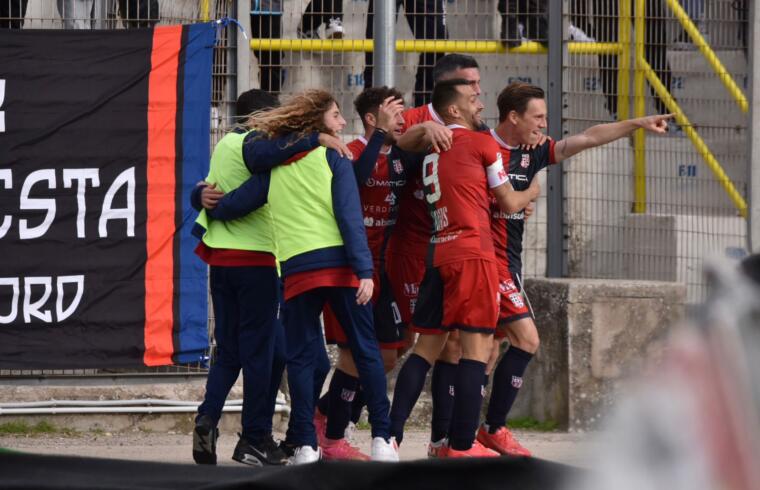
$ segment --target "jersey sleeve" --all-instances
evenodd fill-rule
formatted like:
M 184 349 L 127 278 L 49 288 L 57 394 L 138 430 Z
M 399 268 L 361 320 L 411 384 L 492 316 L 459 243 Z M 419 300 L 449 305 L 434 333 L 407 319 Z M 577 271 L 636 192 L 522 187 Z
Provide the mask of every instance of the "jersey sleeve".
M 550 138 L 540 146 L 534 150 L 534 160 L 536 164 L 536 171 L 540 170 L 548 166 L 548 165 L 557 163 L 555 156 L 555 141 Z
M 360 187 L 365 185 L 372 173 L 379 156 L 384 140 L 384 133 L 379 131 L 375 131 L 370 138 L 366 146 L 358 142 L 348 145 L 354 156 L 354 170 L 356 177 L 357 183 Z
M 352 162 L 346 158 L 340 157 L 336 151 L 328 149 L 326 156 L 329 165 L 333 173 L 332 186 L 333 209 L 337 224 L 341 234 L 350 265 L 359 279 L 371 278 L 373 274 L 373 264 L 371 252 L 369 248 L 364 224 L 361 204 Z
M 481 151 L 481 158 L 486 171 L 489 188 L 495 188 L 509 182 L 508 174 L 504 167 L 502 155 L 498 145 L 493 139 L 489 137 L 479 138 L 475 141 Z
M 285 162 L 296 154 L 312 150 L 319 146 L 318 138 L 319 134 L 314 132 L 305 136 L 290 134 L 285 136 L 269 139 L 256 132 L 252 132 L 245 137 L 242 151 L 245 164 L 251 173 L 265 172 Z

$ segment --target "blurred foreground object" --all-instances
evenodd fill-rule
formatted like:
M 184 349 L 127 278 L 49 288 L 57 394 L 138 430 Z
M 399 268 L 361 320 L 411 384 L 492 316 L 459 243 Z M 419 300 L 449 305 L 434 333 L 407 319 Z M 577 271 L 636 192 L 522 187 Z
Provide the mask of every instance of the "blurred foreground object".
M 595 489 L 720 489 L 746 490 L 760 488 L 760 466 L 757 462 L 760 449 L 760 255 L 747 257 L 738 267 L 732 262 L 714 262 L 705 269 L 710 292 L 706 301 L 693 312 L 685 324 L 674 330 L 662 363 L 652 367 L 615 411 L 596 458 L 597 468 L 582 481 L 573 483 L 572 488 Z

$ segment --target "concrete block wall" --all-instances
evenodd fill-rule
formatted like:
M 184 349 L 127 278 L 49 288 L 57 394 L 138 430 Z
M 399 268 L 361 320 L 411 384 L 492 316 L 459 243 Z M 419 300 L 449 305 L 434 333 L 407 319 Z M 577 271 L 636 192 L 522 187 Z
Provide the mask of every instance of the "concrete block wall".
M 577 279 L 531 279 L 526 282 L 526 289 L 534 308 L 541 341 L 539 350 L 524 377 L 524 382 L 510 417 L 530 416 L 538 420 L 553 420 L 569 430 L 588 430 L 598 428 L 628 376 L 655 362 L 661 354 L 664 340 L 670 327 L 682 318 L 685 298 L 685 286 L 675 283 L 640 281 L 620 281 Z

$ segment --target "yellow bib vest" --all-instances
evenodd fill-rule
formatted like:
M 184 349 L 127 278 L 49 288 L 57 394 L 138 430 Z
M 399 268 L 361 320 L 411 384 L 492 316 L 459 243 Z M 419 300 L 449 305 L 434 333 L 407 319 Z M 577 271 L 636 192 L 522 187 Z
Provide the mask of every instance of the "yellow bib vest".
M 202 241 L 210 248 L 268 252 L 276 254 L 276 248 L 273 232 L 272 213 L 269 204 L 265 205 L 255 211 L 241 218 L 229 221 L 211 220 L 203 209 L 195 221 L 206 229 Z M 243 142 L 247 134 L 229 133 L 222 138 L 216 146 L 212 155 L 209 173 L 206 181 L 214 184 L 225 193 L 235 189 L 244 183 L 252 175 L 245 164 L 242 153 Z
M 326 148 L 319 147 L 292 164 L 279 166 L 272 170 L 267 202 L 271 208 L 278 251 L 277 258 L 282 262 L 300 254 L 324 248 L 343 246 L 343 240 L 334 215 L 332 196 L 332 181 L 333 175 L 326 157 Z

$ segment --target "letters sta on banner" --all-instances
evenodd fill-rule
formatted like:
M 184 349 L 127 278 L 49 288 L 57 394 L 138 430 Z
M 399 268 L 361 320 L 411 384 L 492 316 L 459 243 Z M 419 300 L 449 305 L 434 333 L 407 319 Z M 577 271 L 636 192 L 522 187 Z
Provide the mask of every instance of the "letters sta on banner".
M 208 169 L 211 71 L 215 28 L 210 23 L 187 26 L 169 26 L 123 32 L 109 31 L 0 31 L 0 147 L 0 334 L 0 368 L 63 368 L 155 365 L 202 361 L 207 348 L 205 266 L 192 254 L 196 242 L 190 235 L 189 191 Z

